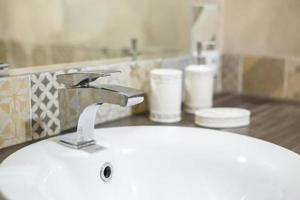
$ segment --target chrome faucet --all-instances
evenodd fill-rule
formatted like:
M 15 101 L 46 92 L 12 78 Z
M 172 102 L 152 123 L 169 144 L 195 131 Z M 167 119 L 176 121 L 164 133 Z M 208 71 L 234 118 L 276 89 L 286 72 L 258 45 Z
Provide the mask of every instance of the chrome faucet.
M 77 132 L 74 134 L 65 135 L 60 137 L 60 143 L 61 143 L 70 147 L 78 149 L 95 144 L 94 135 L 94 130 L 96 114 L 102 103 L 106 103 L 119 105 L 123 107 L 132 106 L 143 102 L 144 98 L 144 93 L 141 91 L 126 87 L 116 85 L 112 85 L 96 84 L 95 82 L 98 78 L 103 77 L 109 76 L 114 73 L 118 73 L 120 71 L 108 70 L 103 71 L 92 72 L 82 73 L 74 73 L 57 75 L 58 82 L 64 84 L 66 90 L 74 90 L 84 95 L 80 96 L 87 96 L 92 93 L 95 97 L 88 102 L 86 107 L 82 111 L 79 117 L 77 128 Z

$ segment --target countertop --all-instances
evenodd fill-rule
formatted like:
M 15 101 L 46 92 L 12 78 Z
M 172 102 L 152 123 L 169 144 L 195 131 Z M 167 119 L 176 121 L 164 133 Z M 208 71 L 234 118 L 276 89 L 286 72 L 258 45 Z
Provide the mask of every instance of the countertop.
M 297 153 L 300 154 L 300 103 L 290 101 L 242 95 L 226 94 L 217 94 L 214 99 L 214 107 L 239 107 L 251 110 L 251 122 L 249 126 L 240 128 L 222 129 L 223 130 L 257 138 L 274 143 Z M 182 121 L 177 123 L 167 124 L 158 123 L 150 121 L 148 117 L 148 113 L 142 113 L 144 114 L 139 114 L 111 122 L 105 123 L 96 127 L 99 128 L 125 126 L 150 125 L 162 125 L 177 126 L 196 127 L 194 123 L 194 116 L 190 114 L 182 114 Z M 0 150 L 0 162 L 12 153 L 21 148 L 34 142 L 28 142 L 23 144 L 17 145 Z

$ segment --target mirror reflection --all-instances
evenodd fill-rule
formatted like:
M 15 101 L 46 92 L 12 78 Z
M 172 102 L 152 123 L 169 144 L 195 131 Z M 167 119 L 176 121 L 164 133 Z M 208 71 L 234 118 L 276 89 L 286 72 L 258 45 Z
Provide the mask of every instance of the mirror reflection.
M 133 56 L 174 55 L 188 52 L 190 47 L 190 6 L 187 0 L 147 0 L 143 1 L 135 0 L 129 0 L 125 1 L 119 0 L 89 0 L 85 1 L 77 0 L 29 0 L 25 1 L 11 0 L 10 1 L 0 0 L 0 62 L 9 63 L 11 67 L 18 68 L 22 67 L 48 65 L 53 64 L 105 59 Z

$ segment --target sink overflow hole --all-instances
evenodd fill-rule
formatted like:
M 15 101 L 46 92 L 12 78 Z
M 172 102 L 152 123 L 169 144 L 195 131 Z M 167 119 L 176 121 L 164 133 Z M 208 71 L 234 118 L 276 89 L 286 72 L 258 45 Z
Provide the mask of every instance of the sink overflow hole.
M 103 164 L 100 171 L 100 175 L 101 179 L 105 182 L 109 182 L 111 180 L 113 172 L 112 164 L 108 162 L 107 162 Z

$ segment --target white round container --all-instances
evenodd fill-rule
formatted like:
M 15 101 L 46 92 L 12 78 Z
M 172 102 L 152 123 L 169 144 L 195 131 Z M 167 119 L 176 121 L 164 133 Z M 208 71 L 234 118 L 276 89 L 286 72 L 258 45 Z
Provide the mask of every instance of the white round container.
M 249 125 L 251 112 L 247 109 L 235 108 L 217 107 L 219 108 L 213 108 L 201 109 L 195 112 L 195 123 L 200 126 L 212 128 L 227 128 L 240 127 Z
M 214 72 L 214 68 L 209 65 L 189 65 L 185 70 L 185 99 L 184 103 L 185 107 L 185 111 L 189 113 L 195 113 L 195 111 L 201 108 L 205 108 L 212 107 L 213 101 L 213 92 Z
M 168 123 L 177 122 L 181 120 L 181 113 L 182 91 L 182 71 L 174 69 L 155 69 L 151 71 L 150 84 L 150 120 L 158 122 L 164 122 Z

